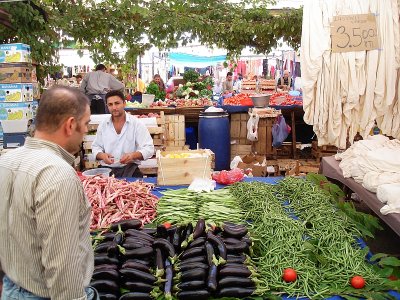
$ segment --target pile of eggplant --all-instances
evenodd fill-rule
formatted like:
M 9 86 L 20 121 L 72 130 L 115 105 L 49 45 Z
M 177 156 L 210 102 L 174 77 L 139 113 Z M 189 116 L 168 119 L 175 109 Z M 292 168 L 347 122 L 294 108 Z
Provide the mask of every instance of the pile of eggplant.
M 219 229 L 218 227 L 213 230 L 205 230 L 206 226 L 204 220 L 200 219 L 197 223 L 192 236 L 189 239 L 188 247 L 179 255 L 179 261 L 175 267 L 179 271 L 175 277 L 177 294 L 177 298 L 182 300 L 191 299 L 206 299 L 210 297 L 232 297 L 239 298 L 251 296 L 256 290 L 256 285 L 255 283 L 257 275 L 254 268 L 250 265 L 247 265 L 250 259 L 246 254 L 250 254 L 251 240 L 247 234 L 247 228 L 243 225 L 237 225 L 230 223 L 224 223 Z
M 254 268 L 248 264 L 251 242 L 245 226 L 226 223 L 219 227 L 209 228 L 203 219 L 199 219 L 194 229 L 192 223 L 182 226 L 171 226 L 160 225 L 155 228 L 141 228 L 142 223 L 138 220 L 125 220 L 112 225 L 109 231 L 94 236 L 93 243 L 95 254 L 95 268 L 92 279 L 91 285 L 99 291 L 100 299 L 143 300 L 162 298 L 169 300 L 174 298 L 183 299 L 206 299 L 210 297 L 233 297 L 237 298 L 250 296 L 255 292 L 256 288 L 255 284 L 257 275 Z

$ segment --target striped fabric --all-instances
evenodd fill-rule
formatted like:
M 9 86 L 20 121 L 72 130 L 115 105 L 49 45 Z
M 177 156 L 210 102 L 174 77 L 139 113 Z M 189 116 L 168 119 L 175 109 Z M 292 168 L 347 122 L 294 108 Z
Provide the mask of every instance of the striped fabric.
M 50 142 L 32 138 L 27 138 L 25 145 L 0 157 L 0 258 L 2 269 L 10 279 L 18 285 L 39 296 L 54 299 L 86 299 L 84 288 L 89 285 L 93 269 L 93 251 L 91 245 L 89 228 L 91 212 L 91 207 L 85 196 L 82 185 L 72 166 L 74 157 L 59 146 Z

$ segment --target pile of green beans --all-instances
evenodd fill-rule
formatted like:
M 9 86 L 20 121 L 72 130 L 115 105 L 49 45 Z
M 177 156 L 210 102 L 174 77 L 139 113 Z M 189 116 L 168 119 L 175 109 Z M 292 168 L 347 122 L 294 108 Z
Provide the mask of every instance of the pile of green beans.
M 195 223 L 200 218 L 204 218 L 208 224 L 219 224 L 225 221 L 229 221 L 237 224 L 243 222 L 244 218 L 243 214 L 239 206 L 238 206 L 236 198 L 233 197 L 228 189 L 220 189 L 215 191 L 199 193 L 193 192 L 186 189 L 172 190 L 164 192 L 157 205 L 157 216 L 154 223 L 161 224 L 167 222 L 173 224 L 182 225 L 190 222 Z
M 249 223 L 251 235 L 254 241 L 253 252 L 253 258 L 262 280 L 260 288 L 270 293 L 283 294 L 298 297 L 305 296 L 312 299 L 324 298 L 331 295 L 352 291 L 348 281 L 355 275 L 363 276 L 368 284 L 379 285 L 383 280 L 365 260 L 366 251 L 361 249 L 357 244 L 355 238 L 360 234 L 350 219 L 345 215 L 338 211 L 331 201 L 330 196 L 308 181 L 301 179 L 288 178 L 283 180 L 277 185 L 270 185 L 258 182 L 244 183 L 236 183 L 230 187 L 231 192 L 237 199 Z M 292 283 L 285 283 L 282 279 L 282 273 L 285 268 L 292 268 L 296 270 L 299 279 Z
M 331 196 L 309 181 L 305 180 L 288 177 L 281 181 L 277 187 L 278 192 L 277 197 L 282 203 L 289 200 L 288 208 L 289 206 L 305 225 L 307 229 L 307 234 L 314 243 L 311 245 L 312 251 L 323 258 L 319 261 L 320 273 L 320 279 L 317 286 L 323 286 L 330 285 L 337 290 L 346 290 L 348 287 L 349 278 L 358 275 L 362 276 L 368 284 L 380 284 L 383 278 L 375 272 L 371 264 L 365 260 L 366 255 L 366 251 L 360 248 L 355 239 L 361 236 L 354 223 L 345 214 L 340 211 L 333 205 Z

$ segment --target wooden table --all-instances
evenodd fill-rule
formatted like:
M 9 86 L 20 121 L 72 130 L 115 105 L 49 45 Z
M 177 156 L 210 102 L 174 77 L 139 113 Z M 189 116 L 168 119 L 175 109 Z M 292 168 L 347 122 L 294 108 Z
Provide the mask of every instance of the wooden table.
M 382 215 L 379 210 L 384 206 L 377 197 L 376 194 L 369 191 L 365 189 L 362 185 L 358 183 L 352 178 L 344 178 L 342 171 L 339 166 L 339 161 L 335 160 L 334 156 L 329 156 L 327 157 L 323 157 L 320 164 L 320 172 L 324 175 L 329 178 L 334 179 L 342 183 L 354 192 L 357 193 L 361 200 L 383 221 L 390 227 L 400 236 L 400 214 L 393 213 L 386 215 Z

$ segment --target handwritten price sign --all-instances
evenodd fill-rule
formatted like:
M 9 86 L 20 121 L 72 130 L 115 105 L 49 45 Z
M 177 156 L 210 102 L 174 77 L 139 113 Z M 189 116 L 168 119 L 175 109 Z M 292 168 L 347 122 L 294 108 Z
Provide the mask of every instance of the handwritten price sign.
M 347 15 L 335 16 L 331 24 L 332 52 L 345 52 L 369 50 L 379 49 L 379 42 L 376 21 L 376 17 L 371 14 L 360 14 L 358 15 Z

